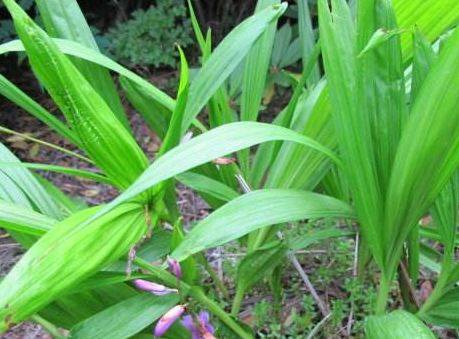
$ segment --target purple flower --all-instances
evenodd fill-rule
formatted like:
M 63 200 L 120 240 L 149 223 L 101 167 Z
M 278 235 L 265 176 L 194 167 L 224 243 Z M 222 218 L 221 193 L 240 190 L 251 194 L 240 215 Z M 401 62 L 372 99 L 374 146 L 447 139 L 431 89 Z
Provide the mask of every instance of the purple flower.
M 167 255 L 167 260 L 166 260 L 170 270 L 172 271 L 177 278 L 179 280 L 180 280 L 182 276 L 182 272 L 181 267 L 179 263 L 176 259 L 173 259 L 168 256 Z
M 195 319 L 190 315 L 184 316 L 182 321 L 182 325 L 189 330 L 192 335 L 192 339 L 216 339 L 213 335 L 214 331 L 214 327 L 210 323 L 210 314 L 206 311 L 202 311 Z
M 178 289 L 171 289 L 159 284 L 141 279 L 136 279 L 132 282 L 137 288 L 151 293 L 160 296 L 166 295 L 172 293 L 178 293 Z
M 176 305 L 164 314 L 158 322 L 155 327 L 154 332 L 154 336 L 157 337 L 161 337 L 178 318 L 183 314 L 186 309 L 185 305 Z

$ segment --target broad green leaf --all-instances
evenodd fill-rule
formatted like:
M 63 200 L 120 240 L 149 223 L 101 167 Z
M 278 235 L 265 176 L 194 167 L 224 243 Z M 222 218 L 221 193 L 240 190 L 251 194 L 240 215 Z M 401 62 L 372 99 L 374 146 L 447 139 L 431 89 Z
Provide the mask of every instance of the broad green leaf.
M 287 6 L 285 4 L 271 6 L 259 12 L 253 16 L 245 20 L 229 33 L 214 51 L 191 83 L 190 88 L 190 100 L 186 108 L 182 130 L 182 134 L 187 130 L 190 124 L 213 95 L 247 54 L 254 43 L 273 21 L 277 19 L 285 10 Z
M 424 339 L 437 339 L 434 335 L 420 319 L 411 313 L 404 311 L 393 311 L 395 312 L 380 316 L 372 316 L 366 319 L 365 324 L 366 339 L 405 339 L 409 338 Z
M 177 295 L 156 296 L 143 293 L 123 301 L 109 308 L 78 324 L 70 330 L 70 339 L 104 339 L 108 338 L 115 339 L 123 339 L 128 338 L 139 332 L 159 318 L 180 301 Z
M 73 41 L 58 39 L 52 39 L 61 52 L 68 55 L 73 56 L 92 62 L 112 70 L 121 76 L 121 84 L 128 94 L 129 99 L 133 101 L 134 106 L 138 109 L 147 121 L 151 124 L 153 119 L 159 114 L 163 114 L 169 116 L 173 110 L 176 102 L 166 94 L 144 79 L 133 72 L 120 65 L 106 56 L 82 45 Z M 0 45 L 0 54 L 24 51 L 24 46 L 20 40 L 13 41 Z M 206 129 L 197 119 L 193 119 L 193 124 L 204 132 Z M 150 103 L 158 112 L 152 113 L 148 111 L 147 106 Z
M 403 0 L 393 0 L 394 9 L 400 29 L 414 29 L 415 26 L 425 33 L 428 41 L 432 42 L 459 21 L 459 3 L 455 0 L 413 0 L 409 1 Z M 402 50 L 405 61 L 410 60 L 412 55 L 412 42 L 409 35 L 402 35 Z
M 0 74 L 0 93 L 7 98 L 22 108 L 36 117 L 69 141 L 78 146 L 81 145 L 78 136 L 74 132 L 70 131 L 68 127 L 41 106 L 7 79 Z
M 381 238 L 380 225 L 382 218 L 382 199 L 377 174 L 378 172 L 373 154 L 370 119 L 367 111 L 358 108 L 357 77 L 357 66 L 356 59 L 357 45 L 355 29 L 347 3 L 343 0 L 332 0 L 333 15 L 330 11 L 327 0 L 318 0 L 319 24 L 323 56 L 331 103 L 333 121 L 338 138 L 339 151 L 345 162 L 345 170 L 355 203 L 357 212 L 364 236 L 379 266 L 384 269 L 384 248 L 385 244 Z
M 9 168 L 3 167 L 0 172 L 2 172 L 8 177 L 8 181 L 0 181 L 0 187 L 4 185 L 6 182 L 15 183 L 13 184 L 21 193 L 20 200 L 16 200 L 16 196 L 10 196 L 9 201 L 21 204 L 23 194 L 24 194 L 29 202 L 28 204 L 22 204 L 25 207 L 33 206 L 33 208 L 45 215 L 58 220 L 62 220 L 63 214 L 55 202 L 29 170 L 25 168 Z M 13 154 L 0 142 L 0 161 L 21 164 L 18 158 Z
M 48 33 L 51 37 L 71 40 L 79 43 L 98 52 L 99 50 L 90 28 L 85 19 L 80 9 L 76 0 L 36 0 L 36 4 L 40 13 L 42 19 Z M 109 106 L 112 111 L 128 131 L 130 131 L 129 123 L 123 108 L 115 86 L 108 70 L 89 62 L 78 59 L 71 60 L 81 73 Z
M 295 190 L 258 190 L 240 196 L 217 210 L 205 219 L 196 225 L 171 256 L 181 261 L 189 256 L 209 248 L 215 247 L 236 239 L 255 230 L 266 226 L 304 219 L 321 218 L 354 218 L 353 209 L 345 203 L 333 198 L 310 192 Z
M 5 331 L 11 324 L 23 321 L 63 294 L 67 292 L 85 279 L 111 263 L 128 252 L 129 248 L 146 232 L 146 225 L 143 207 L 137 204 L 125 204 L 91 223 L 81 226 L 82 222 L 86 220 L 100 209 L 99 207 L 85 210 L 74 215 L 55 226 L 35 243 L 0 284 L 0 332 Z
M 31 19 L 13 0 L 8 0 L 4 2 L 13 17 L 16 30 L 24 45 L 32 67 L 34 71 L 66 117 L 67 121 L 79 136 L 85 150 L 114 183 L 121 189 L 128 187 L 148 165 L 148 160 L 133 138 L 116 118 L 110 108 L 69 60 L 58 48 L 50 37 L 40 28 Z M 130 163 L 128 167 L 123 167 L 125 163 Z
M 328 170 L 331 164 L 329 160 L 321 154 L 314 152 L 300 144 L 286 142 L 281 147 L 269 171 L 265 187 L 270 188 L 299 188 L 311 190 L 315 188 Z M 330 122 L 331 118 L 331 108 L 329 102 L 329 95 L 324 82 L 320 82 L 310 94 L 305 94 L 299 98 L 294 114 L 295 118 L 292 124 L 292 128 L 302 134 L 312 138 L 331 149 L 336 148 L 336 139 L 333 126 Z
M 396 156 L 387 197 L 385 230 L 388 235 L 397 241 L 387 255 L 387 260 L 397 260 L 401 250 L 403 241 L 408 233 L 434 201 L 455 171 L 459 164 L 459 159 L 455 156 L 459 148 L 459 112 L 457 102 L 459 95 L 459 66 L 457 62 L 459 55 L 459 30 L 456 29 L 445 45 L 427 77 L 412 107 Z
M 165 154 L 151 165 L 138 179 L 131 187 L 117 198 L 105 208 L 98 213 L 94 218 L 106 212 L 119 204 L 132 198 L 167 179 L 171 178 L 178 174 L 185 172 L 195 167 L 208 162 L 214 159 L 263 142 L 278 140 L 284 140 L 297 142 L 314 149 L 326 155 L 337 163 L 340 163 L 333 152 L 307 137 L 288 129 L 273 125 L 253 122 L 239 122 L 224 125 L 203 134 L 185 143 L 181 144 Z
M 81 292 L 98 288 L 104 288 L 104 287 L 130 281 L 136 279 L 143 279 L 148 278 L 148 274 L 137 273 L 133 273 L 129 276 L 127 276 L 125 271 L 119 271 L 114 272 L 105 270 L 97 273 L 85 280 L 73 289 L 76 291 Z M 74 295 L 74 291 L 70 291 L 70 295 Z
M 130 81 L 135 83 L 144 90 L 160 105 L 172 111 L 175 104 L 174 100 L 144 79 L 133 72 L 120 65 L 106 56 L 74 41 L 58 39 L 53 39 L 54 42 L 61 51 L 63 53 L 83 59 L 103 66 L 119 74 Z M 16 40 L 0 45 L 0 55 L 9 52 L 19 52 L 24 51 L 24 47 L 21 41 Z
M 265 92 L 266 82 L 276 30 L 277 20 L 273 20 L 269 25 L 265 32 L 261 35 L 251 48 L 245 59 L 242 87 L 242 92 L 240 104 L 240 121 L 256 121 L 258 116 L 263 96 Z M 239 162 L 243 173 L 248 173 L 250 156 L 250 150 L 242 150 L 239 154 Z M 269 6 L 279 5 L 281 0 L 258 0 L 255 13 L 257 13 Z
M 437 300 L 433 306 L 429 308 L 427 312 L 422 313 L 421 317 L 426 321 L 435 325 L 448 328 L 459 328 L 459 288 L 456 287 L 443 295 L 439 300 Z

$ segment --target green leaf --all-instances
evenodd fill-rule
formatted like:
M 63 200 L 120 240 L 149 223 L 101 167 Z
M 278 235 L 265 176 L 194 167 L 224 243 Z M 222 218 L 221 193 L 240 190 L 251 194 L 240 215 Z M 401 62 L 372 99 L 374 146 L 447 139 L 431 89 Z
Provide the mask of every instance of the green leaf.
M 59 173 L 87 179 L 97 182 L 104 183 L 110 185 L 112 184 L 111 180 L 99 174 L 84 170 L 77 169 L 69 167 L 58 166 L 54 165 L 43 164 L 33 163 L 11 162 L 6 162 L 0 161 L 0 167 L 21 167 Z
M 311 20 L 311 15 L 309 9 L 309 1 L 305 0 L 299 0 L 298 3 L 298 25 L 300 38 L 303 69 L 305 69 L 314 53 L 315 37 Z M 317 83 L 320 79 L 320 70 L 318 62 L 315 62 L 311 73 L 309 77 L 307 82 L 309 87 L 310 86 Z
M 8 0 L 4 2 L 13 17 L 16 29 L 24 45 L 32 67 L 35 73 L 65 116 L 71 127 L 75 130 L 81 141 L 85 150 L 110 179 L 121 189 L 126 188 L 133 182 L 148 165 L 148 160 L 133 138 L 116 118 L 110 108 L 69 60 L 58 48 L 50 37 L 40 28 L 33 21 L 13 0 Z M 130 163 L 128 167 L 122 166 L 126 163 Z
M 190 100 L 186 108 L 182 130 L 182 134 L 187 130 L 190 124 L 213 95 L 247 54 L 254 43 L 258 38 L 269 26 L 272 21 L 277 19 L 285 10 L 288 5 L 284 4 L 271 6 L 263 10 L 239 24 L 235 29 L 230 32 L 214 51 L 199 72 L 190 85 Z
M 396 29 L 386 30 L 388 29 L 383 29 L 379 28 L 375 33 L 374 32 L 367 44 L 361 52 L 360 51 L 359 57 L 363 56 L 367 53 L 373 50 L 387 42 L 387 41 L 393 37 L 405 32 L 406 31 Z
M 187 172 L 180 174 L 176 177 L 178 181 L 192 189 L 200 193 L 204 193 L 216 198 L 224 202 L 227 202 L 236 198 L 240 195 L 240 194 L 228 186 L 224 184 L 219 181 L 215 180 L 203 175 L 191 172 Z
M 381 238 L 382 200 L 377 174 L 378 173 L 373 152 L 373 144 L 369 113 L 360 107 L 357 101 L 359 96 L 357 78 L 357 66 L 356 55 L 357 47 L 356 34 L 350 11 L 347 4 L 344 0 L 332 0 L 333 13 L 330 12 L 327 1 L 319 0 L 319 25 L 324 62 L 331 102 L 333 121 L 338 138 L 339 149 L 345 162 L 345 173 L 351 189 L 364 236 L 379 266 L 384 270 L 384 248 L 385 244 Z
M 51 37 L 71 40 L 79 43 L 98 52 L 99 50 L 90 28 L 85 19 L 80 9 L 76 0 L 37 0 L 36 3 L 42 19 L 48 33 Z M 127 130 L 130 131 L 129 123 L 125 113 L 112 78 L 107 70 L 90 62 L 85 61 L 78 59 L 72 59 L 73 63 L 91 85 L 109 106 L 112 111 Z
M 349 205 L 333 198 L 310 192 L 295 190 L 278 190 L 258 190 L 240 196 L 217 210 L 195 226 L 171 256 L 181 261 L 189 256 L 206 249 L 218 246 L 239 238 L 255 230 L 266 226 L 304 219 L 321 218 L 355 218 L 353 210 Z
M 0 75 L 0 93 L 7 98 L 22 108 L 36 117 L 69 141 L 78 146 L 81 145 L 78 136 L 63 123 L 46 110 L 6 78 Z
M 267 75 L 276 30 L 277 20 L 273 20 L 265 31 L 252 46 L 249 53 L 246 55 L 242 87 L 241 104 L 241 121 L 256 121 L 260 107 L 262 98 L 264 94 Z M 280 4 L 280 0 L 258 0 L 255 14 L 269 6 Z
M 276 30 L 277 20 L 273 20 L 269 25 L 265 32 L 261 35 L 251 48 L 245 59 L 242 87 L 242 92 L 240 102 L 240 121 L 256 121 L 257 119 L 263 97 L 265 92 L 266 82 Z M 239 154 L 239 162 L 243 173 L 247 173 L 249 168 L 250 150 L 242 150 Z M 280 4 L 280 0 L 258 0 L 255 12 L 256 14 L 267 7 Z
M 181 144 L 165 154 L 151 165 L 138 179 L 132 186 L 97 214 L 94 218 L 106 212 L 119 204 L 132 198 L 163 181 L 171 178 L 176 175 L 217 158 L 248 147 L 264 142 L 278 140 L 286 140 L 300 143 L 325 154 L 336 162 L 341 163 L 331 151 L 307 137 L 285 128 L 268 124 L 252 122 L 239 122 L 224 125 L 203 134 L 185 143 Z
M 355 235 L 355 232 L 350 230 L 345 230 L 333 228 L 328 229 L 314 230 L 306 234 L 289 239 L 288 240 L 289 247 L 292 251 L 296 251 L 303 250 L 310 246 L 315 244 L 321 241 L 333 238 L 343 237 L 347 237 Z
M 6 201 L 0 200 L 0 221 L 2 228 L 32 235 L 41 236 L 52 228 L 57 222 L 57 221 L 42 214 L 25 207 Z
M 171 110 L 157 102 L 154 93 L 147 87 L 141 85 L 137 82 L 135 82 L 124 76 L 120 76 L 119 81 L 122 88 L 131 104 L 147 123 L 150 128 L 157 134 L 160 139 L 163 139 L 167 131 L 168 126 L 171 114 Z
M 8 178 L 8 181 L 0 180 L 0 187 L 9 182 L 15 186 L 17 192 L 21 192 L 20 197 L 10 195 L 11 191 L 11 186 L 8 190 L 10 191 L 8 194 L 10 197 L 9 201 L 21 204 L 20 201 L 24 201 L 21 197 L 25 195 L 27 203 L 21 205 L 25 207 L 33 206 L 33 208 L 45 215 L 58 220 L 62 220 L 63 214 L 53 199 L 28 169 L 24 168 L 9 168 L 3 167 L 0 171 L 4 173 Z M 19 159 L 0 142 L 0 161 L 22 164 Z M 21 200 L 17 200 L 18 197 Z
M 330 167 L 331 163 L 327 157 L 297 143 L 286 142 L 282 144 L 274 161 L 269 171 L 265 187 L 268 188 L 300 188 L 310 190 L 314 189 L 321 180 Z M 329 93 L 325 86 L 325 82 L 319 82 L 312 92 L 303 94 L 298 101 L 294 113 L 295 117 L 292 124 L 292 128 L 302 134 L 312 138 L 331 149 L 335 149 L 337 143 L 333 126 L 331 122 L 331 109 L 329 101 Z
M 146 231 L 146 225 L 143 207 L 137 204 L 125 204 L 93 222 L 80 227 L 80 225 L 101 208 L 91 208 L 75 214 L 54 227 L 42 237 L 32 246 L 0 284 L 0 332 L 5 331 L 11 324 L 23 321 L 38 311 L 88 277 L 127 253 L 129 249 Z
M 419 318 L 409 312 L 403 311 L 393 311 L 395 312 L 380 316 L 372 316 L 366 319 L 365 324 L 366 339 L 405 339 L 409 338 L 424 339 L 437 339 L 433 334 Z
M 432 42 L 459 21 L 459 3 L 455 0 L 413 0 L 409 1 L 403 0 L 393 0 L 393 4 L 397 19 L 400 29 L 406 29 L 410 30 L 417 27 L 426 34 L 428 41 Z M 409 35 L 402 35 L 402 49 L 404 60 L 407 61 L 411 59 L 412 53 L 412 42 Z
M 144 293 L 123 301 L 87 319 L 73 327 L 70 331 L 70 339 L 104 339 L 108 338 L 115 339 L 124 339 L 132 336 L 139 332 L 159 318 L 180 301 L 177 295 L 156 296 Z
M 413 105 L 398 148 L 394 164 L 387 197 L 386 222 L 385 226 L 386 234 L 397 240 L 392 249 L 387 255 L 388 259 L 397 260 L 403 241 L 408 233 L 434 201 L 455 171 L 459 164 L 459 159 L 455 156 L 459 147 L 459 112 L 457 101 L 459 94 L 459 66 L 457 62 L 459 55 L 459 30 L 456 29 L 445 45 L 425 81 Z
M 237 289 L 239 294 L 239 290 L 244 293 L 263 279 L 268 276 L 271 271 L 275 269 L 275 267 L 284 261 L 288 248 L 284 241 L 276 241 L 258 248 L 245 256 L 239 263 L 236 270 L 237 278 Z
M 422 319 L 437 326 L 458 329 L 459 327 L 459 288 L 456 287 L 443 295 L 440 299 L 435 302 L 435 304 L 428 309 L 427 312 L 422 313 Z

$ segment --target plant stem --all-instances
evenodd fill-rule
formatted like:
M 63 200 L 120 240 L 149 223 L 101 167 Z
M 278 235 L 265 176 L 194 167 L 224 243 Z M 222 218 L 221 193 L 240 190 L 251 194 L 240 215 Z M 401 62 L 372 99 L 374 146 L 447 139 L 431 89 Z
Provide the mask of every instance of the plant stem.
M 182 296 L 187 294 L 209 310 L 213 314 L 219 318 L 224 323 L 243 339 L 253 339 L 252 335 L 248 333 L 232 318 L 212 300 L 208 298 L 200 288 L 190 286 L 182 281 L 180 284 L 180 289 Z M 136 257 L 133 261 L 135 265 L 150 272 L 155 277 L 170 287 L 172 286 L 176 287 L 176 277 L 160 268 L 155 266 L 140 258 Z
M 58 338 L 67 338 L 59 331 L 58 327 L 45 319 L 41 317 L 37 314 L 34 314 L 30 319 L 34 322 L 41 326 L 49 332 L 53 337 Z
M 386 307 L 387 302 L 389 297 L 389 293 L 391 288 L 391 284 L 390 280 L 388 280 L 383 276 L 381 276 L 381 279 L 379 287 L 375 311 L 376 315 L 381 315 L 385 313 Z
M 244 297 L 244 290 L 240 288 L 237 288 L 236 295 L 235 293 L 233 304 L 232 303 L 231 315 L 235 318 L 237 318 L 239 313 L 241 304 Z

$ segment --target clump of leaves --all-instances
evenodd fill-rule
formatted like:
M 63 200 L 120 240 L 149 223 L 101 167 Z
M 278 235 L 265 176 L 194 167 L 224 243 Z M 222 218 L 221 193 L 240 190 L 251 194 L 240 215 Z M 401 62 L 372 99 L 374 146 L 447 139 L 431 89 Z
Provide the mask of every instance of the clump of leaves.
M 116 59 L 120 62 L 130 66 L 139 66 L 137 65 L 158 67 L 163 66 L 169 66 L 173 67 L 177 66 L 177 62 L 179 55 L 175 47 L 175 42 L 184 47 L 188 45 L 192 42 L 191 35 L 191 26 L 190 21 L 186 17 L 187 12 L 185 4 L 183 0 L 161 0 L 146 10 L 141 9 L 133 12 L 131 20 L 117 24 L 117 26 L 109 30 L 106 36 L 111 43 L 110 51 Z

